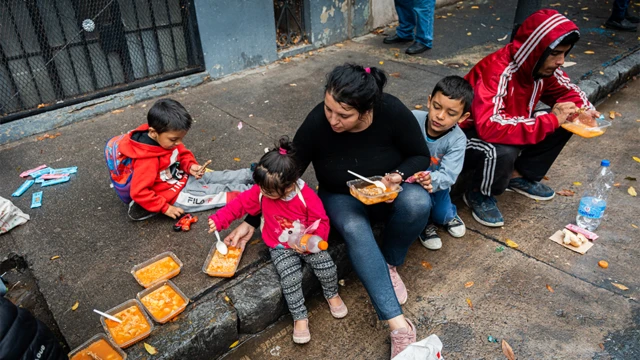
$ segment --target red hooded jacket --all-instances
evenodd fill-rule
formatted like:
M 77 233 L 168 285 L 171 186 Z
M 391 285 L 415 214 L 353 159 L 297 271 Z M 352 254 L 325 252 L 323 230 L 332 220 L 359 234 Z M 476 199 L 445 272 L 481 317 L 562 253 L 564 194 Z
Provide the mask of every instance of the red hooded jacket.
M 554 132 L 559 126 L 557 117 L 553 114 L 541 113 L 533 113 L 539 100 L 550 106 L 560 102 L 573 102 L 578 107 L 594 108 L 586 96 L 576 85 L 572 83 L 564 71 L 557 69 L 551 77 L 535 79 L 533 73 L 536 65 L 550 45 L 557 46 L 557 40 L 578 29 L 574 23 L 556 11 L 547 9 L 537 11 L 526 19 L 517 32 L 514 40 L 503 48 L 489 55 L 476 64 L 465 77 L 474 88 L 474 98 L 471 108 L 471 116 L 459 126 L 464 129 L 474 126 L 481 140 L 491 143 L 514 145 L 536 144 L 543 140 L 547 134 Z
M 145 144 L 131 139 L 138 132 L 148 131 L 149 126 L 145 124 L 128 133 L 119 143 L 119 152 L 132 159 L 133 175 L 131 182 L 130 194 L 132 199 L 146 210 L 152 212 L 160 212 L 164 213 L 175 200 L 187 182 L 190 167 L 197 163 L 193 154 L 182 144 L 168 150 L 160 146 Z

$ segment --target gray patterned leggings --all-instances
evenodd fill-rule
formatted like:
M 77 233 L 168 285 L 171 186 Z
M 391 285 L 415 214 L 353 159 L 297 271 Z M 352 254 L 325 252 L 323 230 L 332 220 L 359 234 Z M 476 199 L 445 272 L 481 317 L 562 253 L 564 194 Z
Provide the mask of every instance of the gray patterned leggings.
M 324 296 L 327 300 L 338 295 L 337 272 L 337 268 L 330 256 L 326 251 L 322 251 L 312 254 L 300 254 L 292 249 L 270 249 L 271 258 L 280 277 L 280 282 L 286 302 L 294 320 L 298 320 L 307 318 L 307 310 L 304 304 L 305 301 L 302 289 L 302 265 L 300 259 L 302 259 L 311 266 L 322 287 Z

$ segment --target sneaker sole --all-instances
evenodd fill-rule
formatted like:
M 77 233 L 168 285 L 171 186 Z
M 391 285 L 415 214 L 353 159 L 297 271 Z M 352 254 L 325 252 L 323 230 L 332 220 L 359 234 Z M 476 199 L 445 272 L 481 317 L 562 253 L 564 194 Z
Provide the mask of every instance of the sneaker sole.
M 421 243 L 426 249 L 431 250 L 433 251 L 438 250 L 442 248 L 442 243 L 439 247 L 435 248 L 427 246 L 426 243 L 421 240 Z
M 463 200 L 465 203 L 471 210 L 473 218 L 479 223 L 485 226 L 490 227 L 500 227 L 504 225 L 504 221 L 500 222 L 492 223 L 485 221 L 479 218 L 468 203 L 466 196 L 463 196 Z
M 505 190 L 515 192 L 524 196 L 535 200 L 544 201 L 550 200 L 554 198 L 555 196 L 555 191 L 551 196 L 547 197 L 543 197 L 531 194 L 516 188 L 508 188 Z
M 450 231 L 448 229 L 448 232 L 451 236 L 455 238 L 459 238 L 463 237 L 466 233 L 466 225 L 465 227 L 465 231 L 460 234 L 454 234 Z
M 305 344 L 309 342 L 310 342 L 310 336 L 308 337 L 295 337 L 294 335 L 293 339 L 294 343 L 299 344 Z

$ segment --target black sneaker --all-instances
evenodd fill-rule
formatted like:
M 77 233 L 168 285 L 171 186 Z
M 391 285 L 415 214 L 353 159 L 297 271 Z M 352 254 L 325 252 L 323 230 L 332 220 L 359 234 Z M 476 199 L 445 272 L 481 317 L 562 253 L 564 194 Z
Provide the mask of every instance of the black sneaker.
M 464 202 L 471 208 L 474 219 L 483 225 L 490 227 L 500 227 L 504 225 L 504 220 L 502 215 L 498 208 L 496 199 L 492 196 L 486 196 L 478 191 L 467 191 L 463 197 Z
M 437 229 L 435 225 L 429 224 L 423 231 L 419 236 L 419 238 L 423 246 L 430 250 L 437 250 L 442 247 L 442 243 L 441 239 L 437 234 Z
M 625 19 L 631 23 L 636 24 L 640 23 L 640 18 L 636 16 L 630 14 L 628 10 L 627 11 L 625 14 Z
M 406 39 L 408 38 L 403 38 L 399 37 L 396 33 L 396 35 L 388 36 L 387 37 L 383 39 L 383 43 L 386 44 L 404 43 L 413 41 L 413 39 L 412 38 Z
M 555 191 L 548 186 L 540 182 L 533 181 L 522 178 L 512 178 L 509 182 L 508 189 L 535 200 L 548 200 L 552 199 L 555 195 Z
M 621 31 L 636 32 L 637 30 L 637 26 L 629 21 L 625 19 L 622 19 L 624 20 L 618 22 L 618 21 L 607 20 L 605 23 L 605 27 L 607 28 L 616 30 Z

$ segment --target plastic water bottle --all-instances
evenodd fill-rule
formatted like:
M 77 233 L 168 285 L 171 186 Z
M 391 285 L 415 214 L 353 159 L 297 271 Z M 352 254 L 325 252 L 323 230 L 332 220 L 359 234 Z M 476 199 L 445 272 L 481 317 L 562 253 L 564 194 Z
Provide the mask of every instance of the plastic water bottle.
M 306 234 L 301 237 L 297 239 L 290 239 L 287 244 L 292 248 L 300 248 L 303 252 L 312 253 L 317 253 L 328 248 L 328 243 L 318 236 L 316 235 Z
M 601 160 L 601 166 L 593 176 L 580 201 L 576 222 L 578 226 L 590 231 L 594 231 L 599 225 L 602 219 L 606 206 L 606 202 L 614 181 L 614 176 L 609 167 L 610 163 L 609 160 Z

